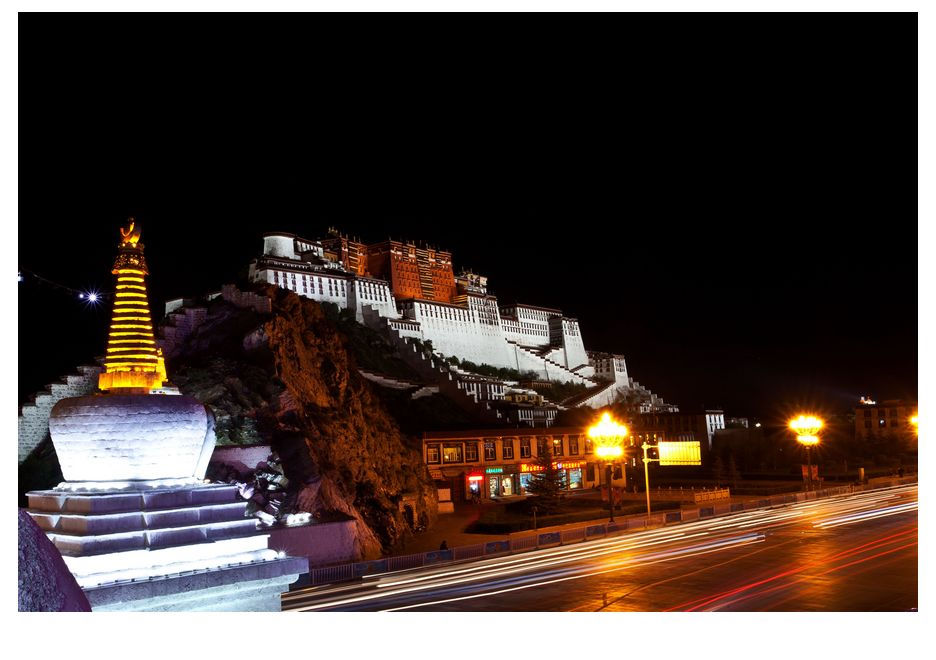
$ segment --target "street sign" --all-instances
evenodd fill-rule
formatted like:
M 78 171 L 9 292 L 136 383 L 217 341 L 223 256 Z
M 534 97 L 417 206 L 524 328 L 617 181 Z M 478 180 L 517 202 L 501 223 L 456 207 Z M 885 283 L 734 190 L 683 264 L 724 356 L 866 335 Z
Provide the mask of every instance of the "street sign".
M 701 450 L 699 441 L 660 441 L 657 446 L 659 453 L 659 465 L 664 466 L 701 465 Z

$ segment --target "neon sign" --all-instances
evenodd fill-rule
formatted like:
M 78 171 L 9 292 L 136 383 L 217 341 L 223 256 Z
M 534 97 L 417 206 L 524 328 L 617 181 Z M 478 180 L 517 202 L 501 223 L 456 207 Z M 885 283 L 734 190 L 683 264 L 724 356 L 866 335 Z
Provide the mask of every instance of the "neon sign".
M 482 481 L 484 477 L 481 475 L 469 475 L 468 477 L 468 481 L 471 482 L 475 482 Z
M 585 465 L 585 461 L 565 461 L 561 462 L 553 462 L 552 464 L 555 469 L 573 469 L 582 467 Z M 522 463 L 520 466 L 520 473 L 527 473 L 543 471 L 545 469 L 542 465 L 534 463 Z
M 488 474 L 498 474 L 503 472 L 503 468 L 501 467 L 490 467 L 492 468 L 488 468 L 484 471 Z

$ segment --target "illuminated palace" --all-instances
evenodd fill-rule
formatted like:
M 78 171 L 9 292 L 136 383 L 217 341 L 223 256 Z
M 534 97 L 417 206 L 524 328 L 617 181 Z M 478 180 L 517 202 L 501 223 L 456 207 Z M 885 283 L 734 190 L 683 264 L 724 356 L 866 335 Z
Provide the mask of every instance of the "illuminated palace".
M 353 310 L 358 321 L 393 332 L 401 338 L 430 341 L 435 354 L 534 374 L 537 380 L 578 383 L 587 386 L 587 394 L 573 405 L 602 406 L 612 402 L 619 391 L 641 387 L 628 377 L 624 356 L 593 353 L 585 350 L 578 321 L 556 309 L 524 304 L 501 304 L 487 289 L 487 277 L 466 271 L 455 274 L 451 253 L 414 243 L 391 240 L 367 244 L 331 230 L 322 239 L 308 239 L 286 233 L 265 233 L 263 255 L 250 263 L 250 281 L 273 284 L 317 301 L 334 303 L 344 309 Z M 646 390 L 642 390 L 662 405 L 666 405 Z

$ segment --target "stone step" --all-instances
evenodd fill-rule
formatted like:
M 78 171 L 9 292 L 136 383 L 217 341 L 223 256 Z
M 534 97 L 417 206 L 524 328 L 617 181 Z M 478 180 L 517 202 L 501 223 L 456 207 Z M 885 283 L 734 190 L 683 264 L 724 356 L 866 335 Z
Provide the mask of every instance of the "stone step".
M 35 512 L 97 514 L 149 511 L 215 504 L 233 503 L 239 501 L 237 486 L 226 484 L 209 485 L 180 488 L 139 491 L 128 490 L 123 492 L 99 493 L 68 492 L 55 490 L 45 491 L 34 491 L 27 493 L 29 509 Z
M 44 531 L 69 535 L 81 536 L 124 533 L 143 530 L 187 526 L 210 523 L 225 522 L 244 519 L 247 505 L 246 501 L 230 503 L 168 509 L 107 514 L 69 514 L 29 511 L 30 515 Z
M 187 526 L 109 534 L 84 536 L 55 533 L 46 534 L 63 556 L 76 557 L 137 550 L 153 550 L 212 542 L 256 534 L 259 522 L 256 518 L 245 518 L 240 520 Z

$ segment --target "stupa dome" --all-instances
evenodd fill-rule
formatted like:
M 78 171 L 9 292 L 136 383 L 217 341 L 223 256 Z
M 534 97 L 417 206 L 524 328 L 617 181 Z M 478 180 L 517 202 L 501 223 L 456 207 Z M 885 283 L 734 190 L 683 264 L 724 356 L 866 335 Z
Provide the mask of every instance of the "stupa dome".
M 132 481 L 140 480 L 201 479 L 215 443 L 213 417 L 203 404 L 189 396 L 147 394 L 106 394 L 63 399 L 52 408 L 49 421 L 50 432 L 64 477 L 69 482 Z

